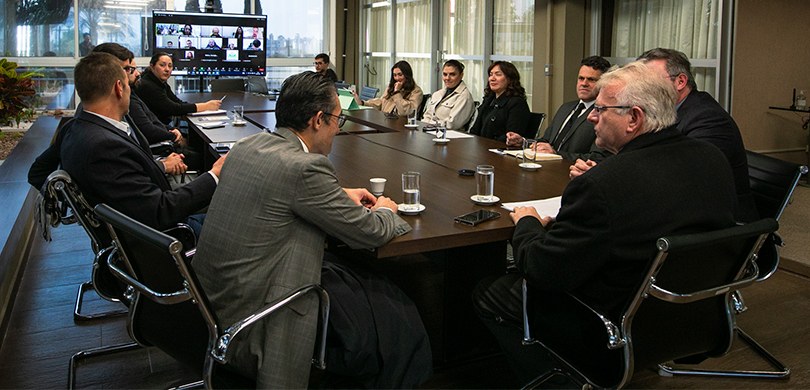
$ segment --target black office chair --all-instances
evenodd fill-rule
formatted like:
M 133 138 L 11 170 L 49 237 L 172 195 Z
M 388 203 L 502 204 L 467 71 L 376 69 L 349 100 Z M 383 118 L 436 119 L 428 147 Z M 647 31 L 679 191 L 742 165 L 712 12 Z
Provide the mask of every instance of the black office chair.
M 379 91 L 379 88 L 370 87 L 366 86 L 363 86 L 359 95 L 360 99 L 363 101 L 374 99 L 377 95 Z
M 350 88 L 350 84 L 344 81 L 336 81 L 335 83 L 335 87 L 338 89 L 348 89 Z
M 431 96 L 432 95 L 424 94 L 422 99 L 416 111 L 416 119 L 418 120 L 422 120 L 425 110 L 426 105 Z
M 318 348 L 314 362 L 318 368 L 325 369 L 326 332 L 329 310 L 329 299 L 327 293 L 318 285 L 313 284 L 300 287 L 283 298 L 265 306 L 225 329 L 219 322 L 191 266 L 184 239 L 154 230 L 120 213 L 106 205 L 100 204 L 95 209 L 97 215 L 107 226 L 114 243 L 114 249 L 109 259 L 109 266 L 116 277 L 136 291 L 131 310 L 128 327 L 131 337 L 143 346 L 155 346 L 181 362 L 200 371 L 203 380 L 197 383 L 211 389 L 215 383 L 227 387 L 255 387 L 255 379 L 242 377 L 224 366 L 228 361 L 227 351 L 231 343 L 239 341 L 239 333 L 293 301 L 311 292 L 317 293 L 321 303 Z M 181 233 L 184 229 L 175 229 L 172 234 Z
M 245 91 L 245 79 L 239 78 L 222 78 L 211 80 L 211 92 L 217 93 L 222 92 L 234 92 Z
M 524 281 L 524 343 L 540 343 L 556 361 L 556 368 L 538 377 L 526 386 L 532 388 L 557 375 L 565 375 L 580 385 L 620 388 L 628 384 L 637 369 L 658 366 L 661 372 L 672 372 L 672 368 L 664 364 L 669 361 L 720 356 L 728 353 L 734 334 L 734 317 L 730 307 L 730 291 L 755 283 L 758 275 L 756 253 L 768 235 L 778 229 L 778 223 L 770 218 L 747 224 L 714 231 L 658 238 L 656 245 L 658 250 L 637 290 L 618 319 L 596 311 L 575 297 L 566 293 L 553 294 L 531 290 L 531 283 Z
M 85 292 L 94 291 L 102 298 L 114 302 L 128 303 L 124 297 L 124 290 L 118 282 L 106 269 L 106 262 L 102 260 L 110 249 L 111 239 L 96 218 L 92 210 L 79 189 L 67 172 L 63 170 L 57 170 L 49 175 L 40 192 L 42 198 L 39 203 L 39 216 L 44 238 L 50 240 L 49 229 L 60 224 L 67 225 L 77 223 L 83 228 L 90 240 L 94 257 L 90 281 L 84 282 L 79 286 L 74 306 L 74 321 L 81 321 L 97 319 L 126 314 L 129 311 L 125 308 L 90 314 L 81 313 Z
M 246 89 L 248 92 L 255 93 L 263 95 L 268 95 L 269 93 L 266 80 L 263 76 L 249 76 L 246 80 Z
M 797 164 L 793 164 L 751 151 L 746 151 L 749 170 L 749 181 L 754 200 L 761 217 L 773 218 L 778 221 L 791 199 L 794 190 L 801 176 L 807 173 L 808 168 Z M 773 232 L 767 238 L 757 254 L 757 265 L 759 269 L 758 282 L 763 281 L 777 271 L 780 260 L 780 247 L 784 246 L 784 242 L 777 232 Z M 736 334 L 761 357 L 772 365 L 776 370 L 766 371 L 762 370 L 749 372 L 747 376 L 780 379 L 789 377 L 790 369 L 786 366 L 744 331 L 735 323 L 734 329 Z M 723 371 L 712 371 L 688 369 L 673 370 L 672 374 L 683 374 L 725 376 L 735 376 Z M 749 309 L 744 302 L 742 292 L 736 289 L 731 295 L 732 302 L 735 313 L 739 314 Z
M 530 112 L 529 120 L 527 123 L 526 133 L 532 134 L 532 137 L 538 139 L 542 137 L 541 131 L 542 125 L 545 119 L 546 115 L 545 113 L 540 113 Z

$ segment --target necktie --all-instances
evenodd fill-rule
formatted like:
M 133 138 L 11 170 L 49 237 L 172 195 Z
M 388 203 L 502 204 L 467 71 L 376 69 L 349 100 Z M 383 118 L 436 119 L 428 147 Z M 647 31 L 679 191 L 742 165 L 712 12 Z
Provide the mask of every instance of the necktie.
M 574 110 L 566 123 L 556 136 L 552 144 L 552 145 L 556 151 L 564 141 L 574 123 L 578 117 L 585 107 L 584 103 L 580 102 Z

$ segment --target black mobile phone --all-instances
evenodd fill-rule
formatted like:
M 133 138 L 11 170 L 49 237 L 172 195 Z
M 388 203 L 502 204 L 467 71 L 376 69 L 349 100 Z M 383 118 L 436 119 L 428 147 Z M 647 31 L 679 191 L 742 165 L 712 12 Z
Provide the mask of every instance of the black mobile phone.
M 458 223 L 462 223 L 467 225 L 474 226 L 482 222 L 500 217 L 500 213 L 499 212 L 482 209 L 455 217 L 454 220 Z

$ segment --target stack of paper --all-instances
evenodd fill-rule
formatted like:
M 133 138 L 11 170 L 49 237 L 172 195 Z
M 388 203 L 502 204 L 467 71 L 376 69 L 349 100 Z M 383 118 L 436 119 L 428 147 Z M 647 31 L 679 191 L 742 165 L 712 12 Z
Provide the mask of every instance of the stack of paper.
M 503 203 L 502 207 L 510 211 L 513 211 L 515 207 L 534 207 L 540 216 L 549 216 L 555 219 L 561 206 L 561 196 L 555 197 L 546 199 L 529 201 Z
M 509 155 L 518 158 L 523 158 L 523 150 L 515 149 L 517 150 L 497 149 L 489 149 L 489 151 L 502 155 Z M 537 152 L 536 155 L 535 161 L 544 161 L 561 160 L 562 158 L 561 156 L 556 154 L 550 153 L 541 153 Z

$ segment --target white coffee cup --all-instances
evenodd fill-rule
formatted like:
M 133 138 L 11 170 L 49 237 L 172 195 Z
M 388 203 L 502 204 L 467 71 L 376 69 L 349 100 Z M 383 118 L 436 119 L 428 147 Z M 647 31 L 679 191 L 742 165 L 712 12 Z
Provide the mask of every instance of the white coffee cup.
M 370 189 L 372 194 L 376 196 L 381 196 L 384 192 L 385 185 L 387 181 L 387 179 L 383 178 L 371 178 L 370 181 Z

